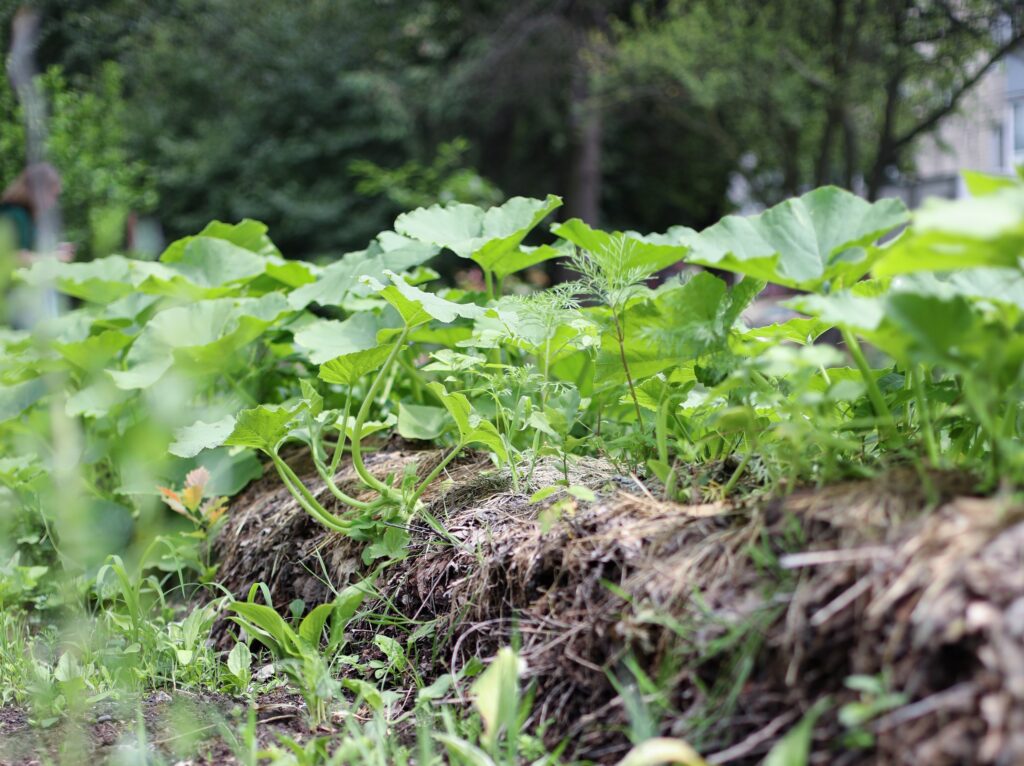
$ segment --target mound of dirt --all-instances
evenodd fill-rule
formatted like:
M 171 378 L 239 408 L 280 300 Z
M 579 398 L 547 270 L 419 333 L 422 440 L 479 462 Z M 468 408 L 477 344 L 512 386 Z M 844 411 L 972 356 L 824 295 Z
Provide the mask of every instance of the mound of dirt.
M 572 753 L 604 763 L 617 761 L 628 749 L 629 735 L 669 734 L 686 738 L 713 763 L 757 764 L 774 743 L 820 700 L 825 711 L 814 731 L 812 764 L 1014 764 L 1024 762 L 1024 508 L 1016 498 L 972 498 L 966 477 L 901 471 L 883 477 L 738 504 L 684 505 L 660 501 L 632 477 L 617 477 L 607 463 L 584 459 L 572 466 L 572 481 L 595 489 L 597 502 L 568 504 L 560 518 L 538 518 L 545 504 L 529 504 L 529 493 L 561 475 L 554 465 L 542 464 L 532 486 L 513 491 L 509 478 L 470 457 L 427 495 L 428 511 L 445 526 L 447 540 L 421 522 L 413 522 L 409 556 L 378 575 L 379 611 L 397 610 L 405 620 L 433 624 L 418 653 L 426 679 L 460 669 L 470 657 L 490 657 L 501 645 L 518 644 L 537 690 L 531 725 L 549 721 L 550 736 L 570 739 Z M 357 544 L 317 527 L 270 476 L 236 499 L 218 545 L 223 583 L 241 597 L 255 581 L 267 582 L 280 609 L 297 597 L 313 604 L 366 573 Z M 423 472 L 435 464 L 437 453 L 392 449 L 375 454 L 371 468 L 384 475 L 415 459 Z M 353 642 L 370 646 L 373 627 L 369 623 L 352 628 Z M 848 689 L 850 676 L 870 676 L 874 681 Z M 313 494 L 327 495 L 321 484 L 306 476 Z M 338 482 L 354 483 L 346 468 Z

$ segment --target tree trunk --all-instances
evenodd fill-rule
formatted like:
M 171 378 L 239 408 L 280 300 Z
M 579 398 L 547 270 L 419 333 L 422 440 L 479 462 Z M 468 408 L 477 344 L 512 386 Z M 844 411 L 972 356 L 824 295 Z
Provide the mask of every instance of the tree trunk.
M 570 105 L 571 148 L 567 213 L 572 217 L 577 217 L 595 227 L 600 226 L 601 174 L 603 133 L 603 116 L 598 97 L 593 92 L 589 68 L 586 62 L 586 49 L 581 49 L 574 69 Z

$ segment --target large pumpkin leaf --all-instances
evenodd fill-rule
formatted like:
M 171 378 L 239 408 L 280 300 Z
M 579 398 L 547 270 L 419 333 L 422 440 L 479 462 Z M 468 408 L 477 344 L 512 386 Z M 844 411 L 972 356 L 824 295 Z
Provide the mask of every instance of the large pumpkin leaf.
M 408 327 L 412 328 L 435 319 L 444 323 L 450 323 L 459 318 L 475 319 L 485 315 L 485 309 L 473 304 L 462 304 L 447 300 L 437 295 L 421 290 L 405 281 L 403 277 L 390 271 L 384 271 L 391 284 L 386 286 L 370 277 L 364 277 L 365 283 L 377 292 L 396 309 Z
M 139 335 L 126 356 L 126 369 L 109 371 L 118 387 L 126 389 L 144 388 L 156 382 L 177 361 L 190 372 L 213 373 L 223 369 L 225 362 L 230 361 L 234 352 L 258 338 L 275 319 L 288 310 L 287 302 L 279 293 L 272 293 L 257 299 L 240 299 L 222 298 L 167 309 L 156 314 Z
M 975 268 L 945 273 L 931 273 L 921 272 L 897 277 L 892 280 L 892 291 L 948 298 L 958 295 L 987 302 L 1011 305 L 1024 310 L 1024 272 L 1015 268 Z
M 882 251 L 870 247 L 884 236 L 907 222 L 909 215 L 902 201 L 887 198 L 872 204 L 851 193 L 835 187 L 822 187 L 797 198 L 787 200 L 758 215 L 748 217 L 728 216 L 698 234 L 680 228 L 671 232 L 679 241 L 692 245 L 691 262 L 739 273 L 801 290 L 818 291 L 827 283 L 851 285 L 869 270 Z
M 961 268 L 982 267 L 1019 267 L 1024 248 L 1024 186 L 1018 184 L 999 189 L 987 195 L 952 201 L 933 199 L 916 211 L 910 233 L 887 252 L 872 269 L 876 276 L 887 276 L 918 271 L 948 271 Z
M 693 234 L 692 230 L 677 227 L 673 236 L 663 235 L 642 235 L 632 231 L 611 233 L 594 229 L 579 219 L 574 219 L 552 226 L 552 233 L 580 248 L 596 255 L 608 253 L 620 253 L 629 260 L 623 268 L 641 270 L 652 274 L 684 259 L 690 247 L 682 240 L 681 232 L 685 231 Z
M 367 249 L 347 254 L 340 260 L 324 268 L 316 281 L 298 288 L 289 295 L 289 301 L 293 308 L 300 309 L 312 303 L 323 305 L 341 305 L 349 295 L 365 295 L 368 291 L 362 281 L 362 277 L 371 277 L 379 281 L 385 280 L 385 271 L 403 272 L 425 263 L 437 254 L 438 246 L 404 237 L 393 232 L 382 232 Z
M 67 343 L 57 343 L 53 346 L 70 363 L 83 370 L 95 370 L 105 366 L 114 356 L 131 343 L 133 337 L 117 330 L 107 330 L 79 341 Z
M 562 198 L 549 194 L 545 200 L 515 197 L 500 206 L 484 210 L 476 206 L 460 203 L 422 208 L 400 215 L 395 223 L 396 231 L 412 238 L 451 250 L 461 257 L 473 260 L 485 270 L 503 276 L 543 260 L 540 256 L 549 256 L 546 251 L 538 254 L 539 259 L 532 261 L 520 251 L 520 246 L 525 238 L 541 221 L 562 204 Z
M 133 293 L 136 282 L 134 268 L 137 262 L 120 255 L 113 255 L 81 263 L 63 263 L 54 259 L 47 258 L 36 260 L 29 268 L 20 270 L 17 276 L 25 283 L 34 287 L 53 287 L 63 293 L 91 302 L 106 304 Z
M 0 422 L 6 421 L 19 416 L 46 394 L 47 388 L 43 380 L 38 378 L 9 386 L 0 386 Z
M 403 402 L 400 406 L 397 424 L 397 431 L 403 438 L 430 441 L 440 436 L 451 421 L 448 418 L 445 409 L 431 406 L 419 405 Z
M 161 262 L 172 263 L 181 260 L 188 245 L 197 238 L 203 237 L 225 240 L 239 247 L 262 256 L 282 255 L 267 235 L 267 228 L 265 224 L 251 219 L 244 219 L 236 224 L 229 224 L 216 220 L 209 222 L 205 228 L 196 235 L 179 239 L 169 245 L 160 257 Z
M 178 258 L 169 264 L 137 263 L 137 269 L 148 271 L 149 275 L 139 283 L 138 288 L 141 292 L 191 299 L 214 298 L 238 293 L 241 286 L 264 273 L 266 269 L 265 258 L 223 239 L 199 236 L 189 238 Z
M 231 436 L 235 428 L 235 418 L 229 415 L 220 420 L 210 423 L 199 420 L 192 424 L 178 429 L 175 433 L 175 440 L 168 449 L 171 454 L 186 458 L 194 457 L 202 451 L 223 445 L 226 439 Z
M 261 405 L 257 407 L 240 411 L 235 418 L 233 430 L 222 443 L 227 446 L 250 447 L 272 453 L 289 432 L 289 425 L 305 407 L 305 402 L 290 407 L 282 405 Z
M 380 330 L 401 327 L 401 319 L 390 309 L 384 314 L 366 311 L 356 313 L 344 320 L 316 319 L 294 334 L 295 343 L 307 350 L 309 358 L 314 364 L 321 364 L 339 356 L 372 348 L 377 345 L 377 335 Z
M 391 345 L 381 345 L 368 349 L 341 355 L 325 363 L 320 366 L 319 377 L 326 382 L 344 385 L 351 385 L 358 381 L 362 376 L 378 369 L 382 366 L 392 350 Z
M 724 281 L 703 271 L 681 285 L 662 289 L 646 300 L 636 301 L 625 311 L 622 319 L 626 360 L 633 378 L 639 380 L 726 348 L 729 335 L 741 312 L 763 288 L 764 282 L 747 278 L 730 290 Z M 625 375 L 616 333 L 609 331 L 603 336 L 597 366 L 597 380 L 622 382 Z

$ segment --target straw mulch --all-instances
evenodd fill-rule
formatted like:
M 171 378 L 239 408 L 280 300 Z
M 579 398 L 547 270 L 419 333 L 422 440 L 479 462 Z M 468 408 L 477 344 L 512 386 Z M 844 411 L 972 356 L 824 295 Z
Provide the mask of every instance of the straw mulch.
M 421 521 L 411 522 L 413 541 L 407 558 L 385 569 L 375 581 L 382 598 L 376 608 L 431 627 L 417 644 L 419 668 L 428 681 L 508 644 L 518 644 L 536 691 L 531 726 L 544 724 L 551 743 L 568 738 L 572 754 L 612 763 L 628 749 L 629 732 L 659 731 L 688 739 L 713 763 L 756 764 L 816 701 L 830 700 L 815 730 L 811 764 L 1024 764 L 1024 506 L 1012 497 L 974 498 L 965 476 L 898 471 L 872 480 L 798 491 L 785 498 L 696 505 L 663 502 L 641 483 L 596 460 L 582 460 L 572 467 L 572 481 L 597 490 L 596 503 L 567 502 L 560 517 L 541 522 L 528 494 L 561 476 L 554 465 L 542 464 L 532 484 L 517 492 L 481 458 L 464 459 L 427 497 L 428 511 L 448 530 L 446 540 Z M 218 543 L 223 584 L 241 597 L 256 580 L 267 583 L 280 609 L 298 597 L 313 605 L 366 573 L 357 544 L 322 530 L 302 512 L 273 477 L 266 477 L 236 499 Z M 905 695 L 858 727 L 858 748 L 837 715 L 844 703 L 872 701 L 844 685 L 851 675 L 876 676 L 892 692 Z M 370 468 L 384 475 L 415 459 L 422 473 L 436 463 L 438 453 L 394 448 L 375 454 Z M 368 653 L 374 626 L 368 621 L 351 627 L 352 645 Z M 308 485 L 323 497 L 327 492 L 309 476 Z M 354 488 L 349 468 L 338 479 Z

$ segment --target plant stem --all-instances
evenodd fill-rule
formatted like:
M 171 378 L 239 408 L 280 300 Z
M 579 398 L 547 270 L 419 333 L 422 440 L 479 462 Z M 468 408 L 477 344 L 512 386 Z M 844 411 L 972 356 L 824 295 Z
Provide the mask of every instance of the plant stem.
M 616 310 L 612 307 L 611 311 L 614 323 L 620 353 L 620 357 L 630 393 L 635 409 L 638 424 L 642 426 L 642 415 L 637 396 L 625 353 L 624 342 L 624 333 Z
M 755 447 L 752 445 L 744 455 L 739 464 L 723 489 L 723 497 L 727 497 L 735 487 L 739 479 L 746 468 L 752 455 Z
M 351 437 L 351 452 L 353 466 L 360 477 L 368 486 L 376 490 L 386 499 L 393 502 L 399 502 L 400 498 L 393 488 L 374 477 L 366 468 L 362 458 L 361 449 L 362 428 L 382 382 L 394 363 L 411 329 L 406 325 L 396 340 L 392 349 L 373 381 L 357 414 Z
M 330 473 L 332 477 L 336 472 L 344 451 L 344 446 L 347 438 L 345 430 L 347 425 L 351 402 L 351 385 L 347 386 L 345 403 L 343 413 L 341 420 L 342 425 L 335 448 L 330 465 Z
M 845 328 L 841 328 L 841 333 L 845 343 L 864 381 L 869 398 L 876 413 L 883 422 L 886 430 L 895 437 L 893 426 L 894 421 L 890 410 L 878 386 L 871 369 L 854 334 Z
M 331 514 L 316 500 L 302 482 L 279 456 L 270 452 L 271 458 L 285 486 L 305 511 L 322 524 L 332 530 L 344 533 L 348 532 L 350 525 Z
M 421 483 L 409 500 L 410 507 L 414 507 L 416 502 L 427 488 L 440 474 L 455 457 L 461 452 L 465 445 L 460 442 L 448 453 Z
M 484 276 L 486 288 L 486 293 L 488 301 L 493 301 L 495 297 L 494 288 L 494 277 L 491 271 L 481 267 Z
M 930 463 L 934 466 L 938 466 L 940 459 L 940 455 L 929 406 L 920 372 L 917 365 L 912 364 L 909 369 L 909 373 L 913 387 L 919 423 L 924 436 L 925 443 Z

